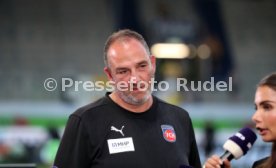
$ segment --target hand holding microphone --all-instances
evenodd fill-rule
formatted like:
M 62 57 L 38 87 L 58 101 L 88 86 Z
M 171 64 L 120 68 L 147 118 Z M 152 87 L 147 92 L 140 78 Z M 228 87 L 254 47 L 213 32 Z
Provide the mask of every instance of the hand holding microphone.
M 256 134 L 250 129 L 248 128 L 244 128 L 242 129 L 234 135 L 229 138 L 224 144 L 223 147 L 225 151 L 224 154 L 223 154 L 219 157 L 215 155 L 208 159 L 205 164 L 204 167 L 207 168 L 217 168 L 217 165 L 220 165 L 222 167 L 227 168 L 231 168 L 229 160 L 230 162 L 234 157 L 236 160 L 238 159 L 242 156 L 246 154 L 248 150 L 252 147 L 257 138 Z

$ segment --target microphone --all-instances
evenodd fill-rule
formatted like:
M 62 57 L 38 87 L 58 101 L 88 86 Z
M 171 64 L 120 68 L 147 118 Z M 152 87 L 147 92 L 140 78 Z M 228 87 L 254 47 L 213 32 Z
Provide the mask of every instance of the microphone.
M 220 156 L 221 161 L 226 159 L 230 161 L 233 159 L 238 159 L 242 156 L 246 154 L 251 147 L 252 147 L 255 142 L 257 138 L 256 134 L 249 128 L 244 128 L 232 136 L 224 143 L 223 147 L 225 151 L 223 155 Z M 222 166 L 224 166 L 223 164 Z

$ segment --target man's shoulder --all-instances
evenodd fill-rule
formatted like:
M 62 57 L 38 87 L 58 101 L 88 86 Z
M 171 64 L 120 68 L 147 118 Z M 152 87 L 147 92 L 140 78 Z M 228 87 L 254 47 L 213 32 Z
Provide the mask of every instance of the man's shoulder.
M 167 102 L 156 97 L 155 98 L 157 99 L 158 105 L 161 109 L 165 110 L 169 110 L 171 112 L 175 112 L 179 113 L 177 112 L 182 112 L 184 114 L 188 114 L 188 112 L 184 109 L 181 107 Z
M 73 113 L 72 114 L 72 115 L 77 116 L 82 118 L 85 115 L 99 112 L 103 108 L 106 106 L 107 106 L 108 102 L 106 97 L 103 97 L 99 99 L 94 102 L 92 102 L 79 108 Z

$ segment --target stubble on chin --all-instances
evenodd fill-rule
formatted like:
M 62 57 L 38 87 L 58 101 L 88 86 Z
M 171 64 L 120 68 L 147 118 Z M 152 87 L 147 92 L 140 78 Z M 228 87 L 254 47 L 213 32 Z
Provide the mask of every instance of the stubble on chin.
M 148 90 L 144 93 L 146 94 L 141 98 L 138 98 L 131 94 L 131 92 L 127 94 L 127 93 L 122 92 L 118 91 L 118 94 L 121 99 L 125 102 L 129 104 L 136 105 L 141 105 L 145 103 L 150 97 L 151 96 L 151 92 L 152 91 Z
M 122 91 L 116 89 L 116 91 L 119 97 L 125 102 L 129 104 L 136 105 L 141 105 L 145 103 L 147 101 L 148 101 L 151 96 L 152 92 L 151 83 L 149 83 L 147 87 L 149 88 L 144 92 L 144 96 L 142 98 L 138 98 L 133 95 L 131 91 L 126 92 Z M 150 82 L 152 78 L 153 79 L 154 79 L 154 73 L 150 75 L 151 77 Z

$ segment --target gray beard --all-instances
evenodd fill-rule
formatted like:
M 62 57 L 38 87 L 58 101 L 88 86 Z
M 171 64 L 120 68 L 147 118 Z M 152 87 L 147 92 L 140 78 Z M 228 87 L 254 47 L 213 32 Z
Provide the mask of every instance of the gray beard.
M 150 97 L 151 95 L 151 91 L 149 90 L 145 91 L 147 92 L 145 96 L 143 98 L 139 99 L 138 99 L 131 95 L 127 95 L 122 92 L 119 91 L 118 93 L 121 98 L 122 99 L 127 103 L 133 105 L 141 105 L 145 103 Z
M 146 89 L 146 94 L 143 98 L 138 100 L 138 99 L 131 95 L 132 94 L 126 95 L 125 93 L 121 92 L 118 90 L 116 90 L 118 93 L 119 97 L 125 101 L 127 103 L 133 105 L 141 105 L 145 103 L 150 97 L 152 93 L 151 87 L 149 87 L 147 91 Z M 151 74 L 151 78 L 154 78 L 154 74 Z M 116 89 L 116 87 L 114 88 Z

